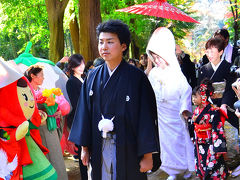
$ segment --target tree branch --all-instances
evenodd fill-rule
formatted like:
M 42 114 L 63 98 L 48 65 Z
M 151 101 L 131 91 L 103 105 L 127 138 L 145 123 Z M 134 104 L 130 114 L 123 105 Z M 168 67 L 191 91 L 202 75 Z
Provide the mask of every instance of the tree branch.
M 236 21 L 238 18 L 238 9 L 237 0 L 235 0 L 235 9 L 236 17 Z
M 231 0 L 229 0 L 230 5 L 231 7 L 231 9 L 233 16 L 235 22 L 236 18 L 235 12 L 233 8 L 233 4 Z

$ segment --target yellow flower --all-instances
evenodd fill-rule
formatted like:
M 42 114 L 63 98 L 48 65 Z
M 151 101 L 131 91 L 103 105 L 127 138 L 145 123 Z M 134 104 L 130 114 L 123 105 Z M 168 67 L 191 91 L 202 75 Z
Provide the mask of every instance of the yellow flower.
M 46 89 L 42 91 L 42 96 L 47 97 L 49 97 L 52 93 L 52 89 Z

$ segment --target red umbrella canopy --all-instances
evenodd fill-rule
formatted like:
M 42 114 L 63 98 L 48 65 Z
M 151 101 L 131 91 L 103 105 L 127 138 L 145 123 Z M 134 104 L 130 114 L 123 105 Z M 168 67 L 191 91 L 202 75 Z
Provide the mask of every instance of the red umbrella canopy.
M 145 3 L 131 6 L 126 8 L 115 10 L 121 12 L 126 12 L 130 13 L 146 15 L 150 16 L 161 17 L 163 18 L 177 20 L 182 21 L 196 23 L 200 23 L 194 19 L 175 7 L 171 5 L 165 0 L 156 0 L 154 1 Z

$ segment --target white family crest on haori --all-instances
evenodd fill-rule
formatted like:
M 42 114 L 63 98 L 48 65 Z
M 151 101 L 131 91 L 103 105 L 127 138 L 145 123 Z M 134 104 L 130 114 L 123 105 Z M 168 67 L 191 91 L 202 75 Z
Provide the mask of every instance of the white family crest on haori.
M 102 137 L 105 138 L 106 138 L 107 133 L 113 130 L 114 127 L 113 120 L 115 116 L 113 118 L 109 119 L 105 119 L 103 115 L 102 114 L 102 118 L 98 125 L 99 132 L 100 131 L 102 131 Z
M 17 155 L 16 155 L 11 163 L 8 162 L 8 158 L 6 152 L 4 150 L 0 149 L 0 164 L 1 162 L 0 167 L 0 178 L 4 178 L 2 179 L 7 180 L 11 179 L 11 175 L 14 170 L 15 170 L 18 165 L 18 159 Z
M 92 96 L 93 94 L 93 90 L 90 90 L 89 92 L 89 96 Z

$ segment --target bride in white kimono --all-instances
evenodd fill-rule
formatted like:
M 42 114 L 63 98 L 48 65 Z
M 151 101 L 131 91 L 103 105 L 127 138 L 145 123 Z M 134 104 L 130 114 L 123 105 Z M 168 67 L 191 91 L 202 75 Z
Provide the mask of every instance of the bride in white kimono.
M 189 135 L 185 122 L 185 118 L 192 112 L 191 95 L 192 90 L 185 77 L 182 73 L 175 54 L 175 42 L 173 34 L 166 28 L 162 27 L 155 30 L 149 41 L 147 48 L 147 54 L 156 66 L 150 71 L 149 79 L 154 90 L 157 102 L 160 146 L 161 158 L 162 163 L 160 169 L 169 174 L 168 180 L 175 180 L 178 174 L 185 173 L 184 178 L 188 179 L 191 175 L 190 171 L 194 171 L 195 164 L 194 163 L 194 148 Z

